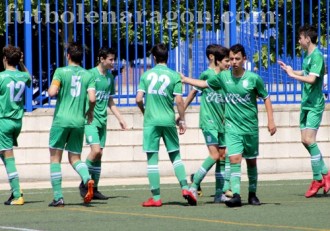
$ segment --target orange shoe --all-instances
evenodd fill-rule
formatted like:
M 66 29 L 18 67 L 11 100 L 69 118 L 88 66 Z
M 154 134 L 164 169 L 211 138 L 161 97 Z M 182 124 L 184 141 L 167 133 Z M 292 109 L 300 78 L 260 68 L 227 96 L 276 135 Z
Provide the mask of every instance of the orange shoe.
M 145 207 L 161 207 L 162 205 L 162 201 L 160 200 L 155 201 L 153 198 L 149 198 L 148 200 L 142 203 L 142 206 Z
M 323 179 L 320 181 L 314 180 L 312 181 L 310 186 L 306 193 L 305 192 L 305 197 L 308 198 L 313 196 L 317 194 L 318 190 L 323 187 L 324 187 L 325 184 Z
M 324 183 L 324 194 L 328 193 L 328 192 L 330 189 L 330 171 L 327 171 L 329 172 L 325 175 L 322 175 Z
M 196 206 L 197 204 L 197 193 L 196 189 L 195 189 L 192 188 L 188 190 L 184 189 L 182 191 L 182 195 L 187 201 L 189 205 Z
M 90 181 L 89 179 L 86 185 L 87 187 L 87 192 L 84 198 L 84 203 L 90 203 L 90 202 L 92 199 L 94 195 L 94 189 L 93 191 L 94 185 L 94 180 L 90 179 Z

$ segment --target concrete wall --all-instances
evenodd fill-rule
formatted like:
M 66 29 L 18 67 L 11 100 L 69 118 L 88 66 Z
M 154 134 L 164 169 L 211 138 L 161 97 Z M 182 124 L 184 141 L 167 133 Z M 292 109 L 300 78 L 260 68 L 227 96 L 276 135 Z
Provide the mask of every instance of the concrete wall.
M 309 155 L 300 142 L 299 117 L 299 105 L 273 105 L 275 121 L 278 129 L 276 134 L 271 137 L 267 130 L 267 116 L 263 105 L 259 105 L 260 145 L 259 173 L 268 173 L 305 172 L 311 172 Z M 137 108 L 120 108 L 128 125 L 129 129 L 121 132 L 118 122 L 113 115 L 109 112 L 108 123 L 107 143 L 104 152 L 102 168 L 102 177 L 117 177 L 146 176 L 146 156 L 142 151 L 142 135 L 143 117 Z M 49 180 L 49 154 L 48 147 L 49 131 L 52 121 L 53 109 L 39 109 L 31 113 L 26 113 L 23 122 L 23 128 L 18 140 L 20 146 L 14 150 L 20 178 L 24 181 L 31 180 Z M 190 107 L 187 111 L 186 119 L 188 128 L 186 134 L 180 136 L 181 152 L 188 174 L 195 172 L 208 154 L 207 149 L 204 143 L 204 138 L 198 126 L 199 107 Z M 327 106 L 317 138 L 319 146 L 325 158 L 326 163 L 330 166 L 330 107 Z M 160 175 L 173 175 L 173 171 L 163 144 L 160 151 Z M 68 163 L 67 152 L 63 156 L 62 172 L 65 179 L 78 179 L 78 176 Z M 0 181 L 6 181 L 7 177 L 3 166 L 1 163 Z M 85 159 L 89 151 L 89 147 L 85 145 L 81 159 Z M 243 163 L 244 172 L 246 167 Z

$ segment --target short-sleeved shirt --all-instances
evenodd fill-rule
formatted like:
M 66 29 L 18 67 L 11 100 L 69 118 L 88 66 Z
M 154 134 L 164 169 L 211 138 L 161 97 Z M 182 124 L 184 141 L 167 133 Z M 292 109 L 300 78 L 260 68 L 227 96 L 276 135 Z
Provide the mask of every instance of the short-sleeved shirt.
M 97 67 L 96 67 L 89 70 L 92 76 L 95 80 L 96 100 L 96 104 L 94 110 L 94 118 L 92 124 L 101 127 L 107 124 L 107 110 L 109 98 L 115 94 L 115 90 L 114 77 L 110 72 L 107 72 L 106 75 L 102 75 L 99 71 Z M 87 102 L 87 108 L 88 106 L 88 100 Z M 87 122 L 86 120 L 85 123 Z
M 318 76 L 313 84 L 303 83 L 302 100 L 301 104 L 301 108 L 305 110 L 310 110 L 323 111 L 325 103 L 324 101 L 324 97 L 322 92 L 324 75 L 325 71 L 325 65 L 323 56 L 319 49 L 315 48 L 311 54 L 305 56 L 303 60 L 302 68 L 305 76 L 312 75 Z
M 86 106 L 87 91 L 90 90 L 95 89 L 95 81 L 89 72 L 83 68 L 79 66 L 70 65 L 62 68 L 57 68 L 54 74 L 53 81 L 58 81 L 60 85 L 59 88 L 53 122 L 52 126 L 66 127 L 70 127 L 75 128 L 84 127 L 85 120 Z
M 0 118 L 21 119 L 24 113 L 24 102 L 25 94 L 24 94 L 26 86 L 30 86 L 31 82 L 30 75 L 26 72 L 22 72 L 18 70 L 6 70 L 0 73 Z
M 153 68 L 144 73 L 141 77 L 138 89 L 138 91 L 141 91 L 145 93 L 145 102 L 144 123 L 144 127 L 151 126 L 175 126 L 175 112 L 173 107 L 174 99 L 175 95 L 182 95 L 182 84 L 181 79 L 178 73 L 172 70 L 165 65 L 158 64 Z
M 234 133 L 243 135 L 246 134 L 253 134 L 258 133 L 257 97 L 265 99 L 269 96 L 265 89 L 263 81 L 260 76 L 255 73 L 246 70 L 241 78 L 233 77 L 231 69 L 227 71 L 223 71 L 217 75 L 208 80 L 207 83 L 212 89 L 222 88 L 224 92 L 226 101 L 225 112 L 225 133 Z
M 202 93 L 200 107 L 200 112 L 199 125 L 201 129 L 206 130 L 215 130 L 221 133 L 225 132 L 224 131 L 224 115 L 225 111 L 224 110 L 225 104 L 224 93 L 222 89 L 218 89 L 214 90 L 210 88 L 205 88 L 201 90 Z M 217 74 L 214 69 L 209 68 L 202 73 L 199 78 L 201 80 L 206 80 Z M 199 91 L 201 89 L 195 88 Z

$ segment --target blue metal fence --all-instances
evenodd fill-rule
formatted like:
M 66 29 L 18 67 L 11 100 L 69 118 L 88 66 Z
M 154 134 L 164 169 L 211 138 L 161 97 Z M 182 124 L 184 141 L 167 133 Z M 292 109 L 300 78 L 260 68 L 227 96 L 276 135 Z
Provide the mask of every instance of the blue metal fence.
M 168 44 L 170 51 L 168 64 L 171 68 L 197 78 L 207 66 L 207 60 L 204 52 L 208 44 L 213 43 L 229 46 L 239 42 L 246 47 L 248 58 L 247 67 L 261 75 L 274 103 L 300 103 L 301 84 L 286 76 L 275 62 L 280 59 L 290 64 L 296 69 L 301 68 L 302 52 L 298 48 L 297 28 L 305 23 L 317 25 L 320 38 L 318 44 L 324 55 L 329 74 L 330 68 L 330 38 L 329 34 L 330 22 L 329 1 L 291 0 L 280 4 L 276 1 L 264 0 L 196 0 L 192 1 L 152 0 L 123 1 L 117 0 L 100 1 L 74 0 L 53 1 L 49 0 L 27 1 L 5 0 L 5 18 L 0 20 L 3 25 L 1 46 L 10 43 L 24 48 L 26 65 L 33 75 L 33 87 L 26 92 L 26 111 L 38 108 L 54 106 L 54 101 L 48 97 L 47 92 L 55 68 L 66 65 L 65 54 L 65 44 L 71 41 L 80 41 L 86 46 L 82 65 L 87 69 L 95 65 L 95 56 L 99 48 L 104 45 L 114 47 L 117 51 L 117 63 L 114 73 L 118 73 L 116 102 L 120 106 L 135 106 L 135 97 L 140 76 L 146 70 L 154 65 L 149 53 L 150 48 L 156 43 L 161 42 Z M 185 85 L 184 94 L 188 94 L 190 87 Z M 324 88 L 325 94 L 330 94 L 329 89 Z M 325 84 L 329 83 L 327 75 Z M 198 104 L 198 97 L 194 103 Z

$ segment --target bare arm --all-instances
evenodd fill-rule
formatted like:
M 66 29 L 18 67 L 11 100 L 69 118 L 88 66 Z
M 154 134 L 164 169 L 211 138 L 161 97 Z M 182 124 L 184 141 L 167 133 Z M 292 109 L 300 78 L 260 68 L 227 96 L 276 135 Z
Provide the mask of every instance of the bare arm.
M 26 67 L 24 63 L 24 55 L 22 51 L 21 56 L 21 58 L 19 64 L 20 68 L 23 72 L 27 72 L 29 74 L 30 80 L 31 78 L 32 80 L 31 75 Z
M 189 93 L 185 101 L 184 102 L 184 111 L 185 111 L 195 97 L 198 91 L 196 89 L 192 89 Z M 179 127 L 179 122 L 180 118 L 179 116 L 176 120 L 176 123 Z
M 303 82 L 307 83 L 312 84 L 314 83 L 317 77 L 318 76 L 313 75 L 303 76 L 303 71 L 293 70 L 291 66 L 286 65 L 284 62 L 280 61 L 278 61 L 278 63 L 282 69 L 286 72 L 288 76 L 297 80 Z
M 58 85 L 54 79 L 51 85 L 48 90 L 48 95 L 51 97 L 55 97 L 58 93 L 59 87 L 59 83 Z
M 96 100 L 95 89 L 89 89 L 88 91 L 89 103 L 89 107 L 87 113 L 86 111 L 87 121 L 89 125 L 93 120 L 94 116 L 94 109 L 96 102 Z
M 273 116 L 273 110 L 271 101 L 269 97 L 268 97 L 264 100 L 266 111 L 267 111 L 268 125 L 268 131 L 269 131 L 271 136 L 275 134 L 277 129 L 276 128 Z
M 186 129 L 185 118 L 185 114 L 184 103 L 183 99 L 181 95 L 176 95 L 175 97 L 177 108 L 179 115 L 179 133 L 180 135 L 185 133 Z
M 127 127 L 126 123 L 121 114 L 120 113 L 120 112 L 116 106 L 115 102 L 114 102 L 112 97 L 110 97 L 108 102 L 108 106 L 119 122 L 120 125 L 123 130 L 125 130 Z
M 137 105 L 142 113 L 143 115 L 144 113 L 144 106 L 143 102 L 144 92 L 140 91 L 139 90 L 136 97 L 136 101 Z
M 182 83 L 188 84 L 193 86 L 203 88 L 207 88 L 208 86 L 206 81 L 197 79 L 189 78 L 185 76 L 182 74 L 180 74 Z

